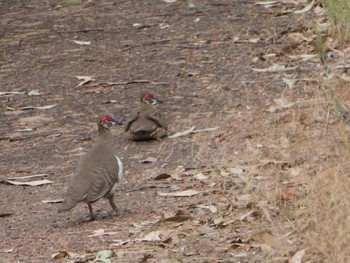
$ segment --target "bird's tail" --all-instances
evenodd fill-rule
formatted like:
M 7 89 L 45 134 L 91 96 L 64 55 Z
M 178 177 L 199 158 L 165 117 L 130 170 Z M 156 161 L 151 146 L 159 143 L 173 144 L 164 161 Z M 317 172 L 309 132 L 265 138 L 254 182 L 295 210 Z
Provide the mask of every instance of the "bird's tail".
M 60 208 L 59 208 L 57 212 L 60 213 L 67 211 L 73 208 L 78 202 L 75 201 L 71 199 L 65 199 L 62 204 Z

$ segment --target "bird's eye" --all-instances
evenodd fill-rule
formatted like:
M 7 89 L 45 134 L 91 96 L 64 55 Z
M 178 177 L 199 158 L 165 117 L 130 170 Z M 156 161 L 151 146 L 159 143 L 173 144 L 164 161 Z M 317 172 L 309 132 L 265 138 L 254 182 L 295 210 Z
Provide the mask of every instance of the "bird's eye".
M 100 122 L 102 123 L 106 121 L 113 122 L 113 118 L 109 115 L 108 115 L 101 117 Z

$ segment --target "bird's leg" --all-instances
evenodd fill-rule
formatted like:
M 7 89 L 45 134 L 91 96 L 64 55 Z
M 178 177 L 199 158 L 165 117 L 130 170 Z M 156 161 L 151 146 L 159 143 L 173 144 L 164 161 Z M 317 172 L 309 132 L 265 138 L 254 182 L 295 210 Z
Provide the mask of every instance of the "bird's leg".
M 96 219 L 93 213 L 92 207 L 91 204 L 88 203 L 89 214 L 88 219 L 90 221 L 94 221 Z
M 111 195 L 112 196 L 108 197 L 110 204 L 114 211 L 117 212 L 118 211 L 117 207 L 114 202 L 113 197 L 115 196 Z

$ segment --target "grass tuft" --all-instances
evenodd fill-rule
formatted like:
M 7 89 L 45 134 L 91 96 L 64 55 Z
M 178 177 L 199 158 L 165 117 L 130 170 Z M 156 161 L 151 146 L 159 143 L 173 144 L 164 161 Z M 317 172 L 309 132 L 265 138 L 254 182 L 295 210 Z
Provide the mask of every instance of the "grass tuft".
M 350 36 L 350 1 L 346 0 L 323 0 L 323 5 L 331 22 L 332 22 L 335 33 L 339 34 L 339 38 L 344 41 L 345 41 L 349 40 Z

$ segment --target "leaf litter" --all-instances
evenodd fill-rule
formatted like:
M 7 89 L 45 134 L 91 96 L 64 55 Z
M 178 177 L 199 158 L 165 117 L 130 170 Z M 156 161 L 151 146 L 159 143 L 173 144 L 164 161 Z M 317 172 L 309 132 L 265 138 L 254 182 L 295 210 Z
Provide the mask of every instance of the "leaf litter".
M 28 182 L 23 181 L 5 180 L 1 181 L 1 183 L 12 184 L 10 185 L 21 186 L 40 186 L 42 185 L 51 184 L 55 182 L 50 180 L 44 179 L 42 180 L 26 181 Z
M 14 177 L 4 179 L 0 179 L 0 183 L 11 184 L 11 185 L 20 186 L 39 186 L 49 184 L 51 184 L 55 182 L 47 179 L 36 180 L 32 180 L 32 181 L 26 179 L 28 179 L 46 177 L 49 175 L 47 174 L 35 174 L 37 175 L 33 175 Z
M 83 41 L 73 40 L 73 42 L 79 45 L 83 46 L 87 46 L 91 45 L 91 41 Z
M 203 192 L 192 189 L 189 189 L 187 190 L 172 192 L 158 192 L 159 197 L 160 196 L 167 197 L 188 197 L 200 194 Z
M 224 236 L 222 240 L 233 243 L 228 243 L 222 242 L 223 246 L 228 248 L 232 246 L 232 244 L 240 244 L 243 248 L 248 239 L 244 239 L 245 231 L 250 232 L 254 232 L 254 226 L 248 225 L 250 219 L 254 217 L 254 210 L 247 209 L 241 204 L 251 203 L 252 195 L 247 195 L 245 199 L 238 199 L 243 202 L 239 202 L 234 200 L 240 198 L 242 192 L 249 191 L 256 192 L 255 185 L 250 185 L 250 184 L 243 186 L 237 183 L 238 176 L 240 175 L 246 178 L 255 178 L 262 175 L 257 168 L 257 173 L 253 174 L 249 172 L 239 173 L 233 175 L 224 176 L 220 176 L 220 171 L 214 176 L 210 175 L 210 179 L 216 183 L 211 186 L 206 185 L 205 192 L 208 196 L 208 204 L 201 202 L 199 206 L 196 198 L 183 198 L 184 200 L 188 200 L 188 203 L 182 204 L 187 209 L 187 205 L 197 205 L 198 209 L 190 216 L 193 216 L 194 220 L 188 220 L 188 222 L 182 222 L 179 224 L 174 224 L 174 227 L 178 228 L 180 231 L 171 236 L 174 241 L 177 235 L 183 243 L 177 247 L 175 246 L 171 247 L 171 253 L 178 253 L 190 257 L 193 255 L 199 255 L 203 252 L 199 249 L 197 250 L 186 243 L 186 238 L 193 243 L 200 241 L 201 236 L 196 235 L 195 231 L 202 231 L 199 229 L 205 229 L 201 234 L 212 242 L 217 237 L 221 235 Z M 214 218 L 219 218 L 220 215 L 224 223 L 227 220 L 237 220 L 237 218 L 243 218 L 242 222 L 232 221 L 238 224 L 241 223 L 240 227 L 234 227 L 234 233 L 230 232 L 220 232 L 224 224 L 215 226 L 215 225 L 210 226 L 206 225 Z M 184 184 L 191 183 L 197 185 L 201 184 L 192 178 L 202 180 L 207 174 L 196 169 L 190 176 L 181 176 L 185 174 L 182 174 L 171 175 L 171 177 L 178 175 L 178 176 Z M 250 247 L 257 247 L 260 245 L 250 244 L 243 249 L 247 250 L 243 252 L 238 251 L 233 253 L 235 256 L 239 255 L 243 257 L 237 261 L 249 261 L 243 258 L 245 257 L 249 256 Z M 145 254 L 155 254 L 154 252 L 157 248 L 152 245 L 150 247 L 146 247 L 147 252 Z M 154 224 L 150 226 L 143 225 L 141 231 L 146 232 L 148 227 L 154 226 Z M 222 216 L 223 213 L 228 211 L 230 207 L 235 207 L 226 215 Z M 178 216 L 172 217 L 166 217 L 164 220 L 170 219 L 170 222 Z M 269 217 L 272 217 L 271 212 L 268 207 L 265 207 L 270 214 Z M 273 4 L 277 2 L 287 2 L 285 1 L 269 1 Z M 256 43 L 257 38 L 251 38 L 253 43 Z M 127 249 L 120 252 L 128 253 L 129 246 Z M 127 244 L 126 241 L 122 241 L 118 244 Z M 211 215 L 212 211 L 216 211 L 215 216 Z M 137 249 L 142 251 L 143 247 L 137 247 Z M 213 203 L 212 200 L 215 200 L 215 205 L 208 205 Z M 231 187 L 235 187 L 233 191 L 230 191 Z M 189 261 L 193 261 L 193 257 L 188 259 Z M 200 197 L 207 198 L 204 194 Z M 232 195 L 233 192 L 239 196 Z M 262 212 L 266 218 L 267 217 L 264 212 Z M 248 189 L 243 189 L 242 187 L 246 187 Z M 195 177 L 200 174 L 199 178 Z M 157 241 L 158 242 L 162 242 L 165 240 Z M 285 109 L 289 107 L 281 107 Z M 266 167 L 258 167 L 262 169 Z M 132 253 L 130 257 L 134 257 Z M 202 224 L 197 222 L 204 222 Z M 267 251 L 270 249 L 263 249 Z M 175 219 L 173 222 L 177 222 Z
M 96 80 L 90 76 L 77 76 L 75 77 L 79 80 L 83 80 L 76 86 L 79 87 L 80 87 L 90 82 L 92 82 Z
M 11 111 L 28 110 L 36 109 L 41 110 L 50 109 L 56 106 L 56 104 L 50 104 L 52 105 L 38 106 L 27 106 L 19 108 L 8 107 L 7 105 L 6 109 Z
M 178 132 L 167 137 L 170 138 L 175 138 L 188 135 L 189 134 L 197 133 L 201 132 L 214 131 L 220 128 L 219 126 L 211 128 L 207 128 L 201 129 L 196 130 L 196 126 L 194 126 L 189 129 L 181 132 Z

